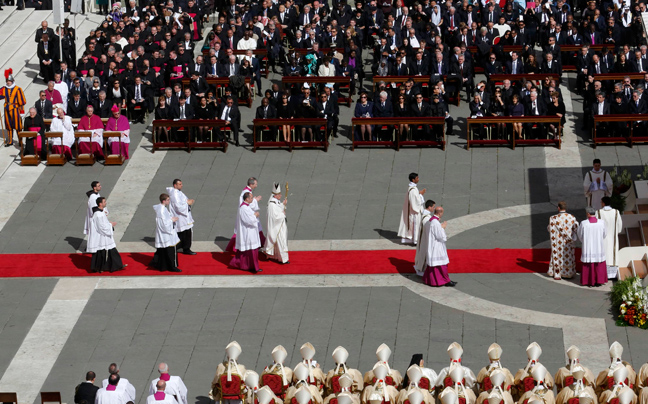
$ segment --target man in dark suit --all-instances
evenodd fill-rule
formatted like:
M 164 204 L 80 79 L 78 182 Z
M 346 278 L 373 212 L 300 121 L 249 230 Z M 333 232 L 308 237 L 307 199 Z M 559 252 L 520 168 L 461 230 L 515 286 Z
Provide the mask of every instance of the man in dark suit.
M 415 59 L 411 63 L 409 70 L 411 75 L 428 75 L 429 73 L 427 63 L 424 61 L 422 52 L 417 52 Z
M 546 107 L 542 101 L 542 100 L 535 91 L 531 91 L 529 98 L 525 106 L 525 116 L 542 116 L 546 115 Z M 544 125 L 540 124 L 537 124 L 536 131 L 533 131 L 533 123 L 526 123 L 525 126 L 527 134 L 527 138 L 537 138 L 541 135 L 544 130 Z
M 235 55 L 230 55 L 227 63 L 221 66 L 221 71 L 218 77 L 228 77 L 235 76 L 239 75 L 240 65 Z
M 494 9 L 494 5 L 493 3 L 489 3 L 487 9 L 487 10 L 482 13 L 482 26 L 487 26 L 490 21 L 494 24 L 496 24 L 499 20 L 499 12 Z
M 80 93 L 74 91 L 71 102 L 68 102 L 67 109 L 67 115 L 74 119 L 83 117 L 85 113 L 86 105 L 86 101 L 81 98 Z
M 506 74 L 524 74 L 524 65 L 520 59 L 519 60 L 519 55 L 517 51 L 513 51 L 511 54 L 511 60 L 506 62 Z
M 142 81 L 141 76 L 135 76 L 135 81 L 131 88 L 127 92 L 127 104 L 131 120 L 135 123 L 137 122 L 144 123 L 144 118 L 146 113 L 147 107 L 146 99 L 147 87 Z
M 448 90 L 450 94 L 456 93 L 459 97 L 459 92 L 462 87 L 465 89 L 467 96 L 467 100 L 470 100 L 474 89 L 474 83 L 471 64 L 465 60 L 464 55 L 460 54 L 458 57 L 457 63 L 452 65 L 450 69 L 450 77 L 452 78 L 456 77 L 461 82 L 457 88 L 451 88 L 450 81 L 448 85 Z
M 94 105 L 94 113 L 102 118 L 110 118 L 112 115 L 111 109 L 113 105 L 111 101 L 107 99 L 105 91 L 99 91 L 99 96 Z
M 239 129 L 241 116 L 237 106 L 235 105 L 232 96 L 226 98 L 225 102 L 220 105 L 218 114 L 217 118 L 226 121 L 226 125 L 230 127 L 234 137 L 236 146 L 239 146 Z M 221 139 L 225 138 L 221 131 L 219 127 L 218 132 Z
M 47 99 L 45 91 L 40 91 L 39 96 L 39 100 L 36 101 L 34 105 L 37 111 L 37 114 L 41 116 L 44 119 L 52 119 L 53 117 L 52 110 L 53 106 L 51 101 Z
M 194 72 L 197 72 L 200 77 L 205 78 L 207 74 L 207 66 L 203 61 L 203 57 L 201 56 L 197 56 L 195 62 L 189 63 L 189 66 L 188 64 L 190 74 L 193 75 Z
M 209 86 L 204 78 L 196 71 L 192 72 L 190 87 L 192 92 L 198 97 L 204 97 L 209 90 Z
M 429 117 L 431 113 L 429 104 L 423 101 L 423 95 L 419 93 L 415 95 L 415 99 L 411 106 L 412 116 L 417 117 Z M 429 125 L 421 125 L 423 130 L 418 130 L 418 125 L 413 125 L 412 131 L 418 139 L 427 139 L 429 132 Z
M 37 49 L 37 55 L 39 59 L 40 67 L 40 74 L 46 83 L 53 80 L 55 68 L 59 56 L 58 47 L 58 43 L 50 38 L 48 34 L 43 34 L 40 42 L 38 42 Z
M 41 28 L 37 29 L 36 33 L 35 34 L 35 42 L 38 43 L 40 42 L 44 34 L 47 34 L 50 40 L 54 40 L 55 36 L 55 33 L 53 29 L 48 27 L 48 22 L 46 21 L 42 21 L 41 26 Z
M 592 64 L 592 54 L 589 50 L 589 45 L 585 44 L 577 55 L 575 59 L 575 63 L 577 74 L 576 91 L 579 93 L 583 91 L 585 82 L 590 68 Z
M 395 75 L 400 76 L 405 76 L 409 75 L 409 68 L 406 64 L 402 62 L 402 57 L 398 54 L 395 59 L 394 68 L 393 70 Z
M 559 65 L 554 59 L 552 53 L 547 53 L 545 57 L 547 59 L 542 63 L 541 68 L 541 73 L 550 74 L 560 74 L 560 70 Z
M 632 99 L 629 103 L 629 113 L 631 114 L 642 115 L 648 113 L 648 105 L 645 101 L 640 98 L 640 94 L 638 90 L 635 90 L 632 95 Z M 646 125 L 646 121 L 640 121 L 636 122 L 632 122 L 635 127 L 640 127 L 644 128 Z
M 261 104 L 256 110 L 255 119 L 273 119 L 277 118 L 277 112 L 274 106 L 270 105 L 269 99 L 264 97 L 262 100 Z M 270 133 L 269 133 L 271 141 L 276 139 L 277 130 L 277 126 L 270 126 Z M 259 134 L 263 137 L 263 131 L 260 131 Z M 258 140 L 263 140 L 262 138 Z
M 320 140 L 327 140 L 329 136 L 333 133 L 337 116 L 335 112 L 336 108 L 333 101 L 329 99 L 328 93 L 324 93 L 320 94 L 320 99 L 314 106 L 319 118 L 323 118 L 327 120 L 326 129 L 326 133 L 324 134 L 320 133 Z
M 99 390 L 99 387 L 94 385 L 96 377 L 95 373 L 92 371 L 88 371 L 86 374 L 85 381 L 76 386 L 75 390 L 74 401 L 75 404 L 79 404 L 83 402 L 90 404 L 94 403 L 97 391 Z
M 500 62 L 496 60 L 496 56 L 493 52 L 489 55 L 489 59 L 485 67 L 485 72 L 486 76 L 490 76 L 492 74 L 499 74 L 503 73 L 502 65 L 501 62 Z
M 448 64 L 444 59 L 443 54 L 436 53 L 435 60 L 432 64 L 432 69 L 430 73 L 431 75 L 431 81 L 436 82 L 443 80 L 443 76 L 446 76 L 449 72 L 449 68 Z
M 610 103 L 606 99 L 606 94 L 599 90 L 596 94 L 596 101 L 592 105 L 590 110 L 591 112 L 590 124 L 589 127 L 593 127 L 593 116 L 600 115 L 609 115 L 611 112 Z M 598 124 L 598 129 L 607 129 L 607 122 L 602 122 Z M 631 110 L 631 105 L 629 105 L 628 109 Z
M 601 74 L 608 73 L 608 70 L 605 64 L 601 63 L 599 56 L 597 54 L 593 54 L 595 55 L 592 55 L 592 61 L 590 66 L 588 70 L 588 74 Z

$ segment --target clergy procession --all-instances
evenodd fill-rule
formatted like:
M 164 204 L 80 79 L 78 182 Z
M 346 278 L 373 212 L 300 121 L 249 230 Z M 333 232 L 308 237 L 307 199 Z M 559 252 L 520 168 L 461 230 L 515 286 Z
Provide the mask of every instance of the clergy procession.
M 450 359 L 448 366 L 437 372 L 427 367 L 422 354 L 414 354 L 406 371 L 402 373 L 389 365 L 391 350 L 384 342 L 376 349 L 377 363 L 363 375 L 359 370 L 348 367 L 349 352 L 340 345 L 331 352 L 336 366 L 326 372 L 315 359 L 316 349 L 310 342 L 300 347 L 301 360 L 292 369 L 285 363 L 288 353 L 281 344 L 272 349 L 270 364 L 264 367 L 260 375 L 238 361 L 243 349 L 238 342 L 232 341 L 225 347 L 225 360 L 218 364 L 209 392 L 209 398 L 215 403 L 244 404 L 328 404 L 332 403 L 361 404 L 389 403 L 396 404 L 490 404 L 496 403 L 515 404 L 564 404 L 585 402 L 591 404 L 645 404 L 648 399 L 648 362 L 637 371 L 622 358 L 623 348 L 616 340 L 609 348 L 610 365 L 596 375 L 580 360 L 581 352 L 577 346 L 570 346 L 566 351 L 567 363 L 552 376 L 540 360 L 542 349 L 535 341 L 526 348 L 528 362 L 513 374 L 501 361 L 503 350 L 496 342 L 487 348 L 488 363 L 476 374 L 462 363 L 463 348 L 455 341 L 446 349 Z M 136 400 L 136 388 L 120 375 L 118 366 L 113 363 L 109 369 L 110 375 L 101 388 L 94 387 L 94 372 L 88 372 L 87 381 L 95 389 L 88 395 L 87 383 L 77 386 L 75 404 L 92 402 L 94 392 L 94 404 L 125 404 Z M 169 365 L 161 362 L 158 367 L 159 377 L 151 381 L 146 400 L 147 404 L 187 404 L 191 397 L 181 377 L 169 374 Z

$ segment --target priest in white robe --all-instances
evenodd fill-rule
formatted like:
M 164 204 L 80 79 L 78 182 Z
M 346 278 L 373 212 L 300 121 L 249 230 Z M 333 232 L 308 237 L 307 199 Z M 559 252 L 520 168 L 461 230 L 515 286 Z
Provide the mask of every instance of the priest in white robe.
M 575 244 L 577 237 L 578 222 L 574 216 L 566 212 L 567 205 L 565 201 L 558 202 L 558 214 L 551 216 L 548 227 L 547 228 L 550 236 L 551 246 L 551 254 L 548 275 L 559 281 L 563 278 L 572 278 L 576 273 Z
M 87 248 L 87 252 L 92 253 L 91 266 L 90 271 L 102 273 L 104 271 L 114 272 L 127 267 L 123 263 L 119 254 L 116 248 L 116 244 L 113 237 L 113 229 L 116 223 L 109 221 L 105 212 L 106 203 L 106 198 L 99 196 L 96 200 L 97 205 L 93 210 L 93 215 L 90 224 L 90 231 L 88 235 Z
M 99 192 L 101 189 L 101 185 L 99 181 L 93 181 L 91 184 L 91 190 L 86 193 L 88 198 L 87 205 L 87 213 L 84 225 L 84 230 L 83 234 L 86 235 L 89 233 L 90 226 L 90 222 L 92 218 L 93 212 L 93 208 L 97 206 L 96 202 L 97 198 L 101 196 Z M 103 210 L 108 214 L 107 208 Z
M 411 173 L 409 176 L 409 183 L 401 215 L 398 235 L 401 239 L 401 243 L 410 243 L 416 245 L 418 241 L 419 232 L 419 228 L 421 221 L 421 216 L 424 209 L 424 201 L 423 196 L 427 190 L 425 189 L 418 191 L 417 185 L 419 181 L 419 177 L 417 173 Z
M 586 197 L 588 207 L 598 207 L 602 198 L 606 196 L 612 196 L 613 182 L 609 174 L 606 170 L 601 169 L 601 163 L 600 159 L 593 159 L 593 169 L 586 173 L 583 184 L 585 197 Z
M 168 209 L 170 202 L 170 196 L 164 193 L 159 196 L 160 204 L 153 206 L 156 213 L 156 227 L 155 242 L 156 252 L 149 266 L 157 269 L 161 271 L 178 272 L 182 272 L 178 267 L 178 259 L 177 246 L 180 240 L 175 229 L 175 224 L 178 220 L 178 217 L 172 216 Z
M 419 232 L 418 243 L 416 249 L 414 268 L 418 276 L 423 276 L 427 267 L 427 258 L 429 239 L 429 232 L 424 231 L 426 224 L 432 219 L 435 207 L 435 202 L 431 200 L 425 201 L 425 208 L 422 213 L 421 219 L 421 223 L 419 227 Z
M 457 283 L 449 279 L 448 272 L 448 265 L 449 261 L 446 246 L 447 237 L 445 231 L 447 222 L 440 223 L 440 220 L 444 213 L 443 207 L 436 207 L 431 220 L 426 223 L 424 230 L 427 234 L 428 239 L 427 252 L 427 266 L 423 278 L 424 283 L 430 286 L 445 286 L 454 287 Z
M 289 264 L 287 236 L 287 226 L 286 215 L 287 197 L 281 200 L 282 194 L 280 184 L 274 183 L 272 195 L 269 199 L 268 204 L 267 222 L 268 236 L 265 243 L 265 253 L 270 259 L 274 259 L 283 264 Z
M 619 263 L 618 259 L 619 249 L 619 239 L 618 234 L 620 234 L 623 228 L 621 215 L 619 211 L 611 207 L 612 199 L 608 196 L 606 196 L 601 199 L 602 208 L 598 210 L 596 215 L 597 219 L 601 219 L 605 224 L 607 236 L 605 239 L 606 251 L 606 263 L 608 274 L 618 274 Z
M 102 381 L 102 387 L 105 388 L 109 387 L 110 381 L 114 376 L 118 376 L 116 391 L 122 391 L 125 395 L 127 401 L 135 401 L 136 397 L 136 391 L 135 387 L 131 384 L 129 380 L 119 375 L 119 366 L 115 363 L 111 363 L 109 367 L 109 374 L 110 376 Z
M 239 197 L 238 206 L 240 207 L 244 200 L 244 194 L 247 192 L 253 193 L 258 185 L 258 180 L 254 177 L 250 177 L 247 182 L 246 186 L 241 192 Z M 235 227 L 233 235 L 230 241 L 226 247 L 225 251 L 232 252 L 236 252 L 236 227 Z M 262 196 L 258 195 L 253 198 L 252 203 L 249 205 L 253 212 L 259 212 L 258 202 L 262 200 Z M 257 224 L 261 245 L 265 245 L 265 236 L 263 232 L 262 226 L 259 220 L 257 218 Z M 238 215 L 237 220 L 238 222 Z
M 71 117 L 67 116 L 62 108 L 56 109 L 57 115 L 52 120 L 50 126 L 50 132 L 62 132 L 62 138 L 49 138 L 49 142 L 54 154 L 65 154 L 68 160 L 72 160 L 73 158 L 71 148 L 75 141 L 74 128 L 72 122 Z
M 95 404 L 125 404 L 131 400 L 129 395 L 125 389 L 119 387 L 120 378 L 119 374 L 111 374 L 106 384 L 96 392 Z
M 581 222 L 578 232 L 578 236 L 582 243 L 582 250 L 581 259 L 583 266 L 581 277 L 581 284 L 585 286 L 599 286 L 606 283 L 608 279 L 606 265 L 606 248 L 605 239 L 607 234 L 605 222 L 596 218 L 596 210 L 591 207 L 586 208 L 587 215 L 587 219 Z
M 150 386 L 149 395 L 153 395 L 159 391 L 158 383 L 162 380 L 165 384 L 165 387 L 162 391 L 168 395 L 173 396 L 177 400 L 178 404 L 188 404 L 188 398 L 187 400 L 188 391 L 186 386 L 180 376 L 173 376 L 169 374 L 169 366 L 165 363 L 160 363 L 158 366 L 158 372 L 160 373 L 160 377 L 152 381 Z
M 182 192 L 183 184 L 180 179 L 174 179 L 172 187 L 167 187 L 166 190 L 170 197 L 171 202 L 169 206 L 169 210 L 171 215 L 179 219 L 175 224 L 175 228 L 180 242 L 176 248 L 182 248 L 183 254 L 190 255 L 197 255 L 191 250 L 192 240 L 192 229 L 194 225 L 194 220 L 191 211 L 193 205 L 196 200 L 190 199 Z
M 250 205 L 254 199 L 252 192 L 245 192 L 243 198 L 245 199 L 238 209 L 236 228 L 236 252 L 229 265 L 235 268 L 245 270 L 249 270 L 253 273 L 257 273 L 263 271 L 259 268 L 258 257 L 258 250 L 261 246 L 258 228 L 258 220 L 259 212 L 254 212 Z
M 152 394 L 147 397 L 147 404 L 179 404 L 175 397 L 171 394 L 166 392 L 167 384 L 164 380 L 158 380 L 156 383 L 156 391 Z

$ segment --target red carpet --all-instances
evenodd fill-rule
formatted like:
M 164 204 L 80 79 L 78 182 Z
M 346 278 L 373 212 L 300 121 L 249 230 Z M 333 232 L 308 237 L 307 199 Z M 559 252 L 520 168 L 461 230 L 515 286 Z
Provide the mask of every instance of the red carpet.
M 281 265 L 274 262 L 262 261 L 260 266 L 264 271 L 259 275 L 289 275 L 352 274 L 380 274 L 413 273 L 413 264 L 415 252 L 413 248 L 406 250 L 347 251 L 308 251 L 290 252 L 290 265 Z M 449 250 L 450 263 L 449 268 L 450 273 L 521 273 L 546 272 L 550 254 L 549 249 L 491 249 L 489 250 Z M 0 258 L 0 277 L 48 277 L 91 276 L 111 276 L 110 274 L 89 274 L 90 254 L 2 254 Z M 180 275 L 248 275 L 250 274 L 227 266 L 233 254 L 229 253 L 199 253 L 195 256 L 179 255 L 180 267 L 183 271 Z M 130 265 L 125 270 L 114 273 L 112 276 L 145 276 L 168 275 L 147 267 L 154 253 L 121 253 L 124 263 Z

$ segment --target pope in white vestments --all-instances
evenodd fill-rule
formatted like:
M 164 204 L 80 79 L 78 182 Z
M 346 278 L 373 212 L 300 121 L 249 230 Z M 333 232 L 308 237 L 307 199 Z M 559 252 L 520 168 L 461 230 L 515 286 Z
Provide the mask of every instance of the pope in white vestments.
M 236 254 L 230 262 L 230 266 L 244 270 L 251 270 L 254 274 L 263 271 L 259 268 L 258 259 L 258 250 L 261 246 L 258 228 L 258 212 L 254 212 L 250 206 L 254 198 L 251 192 L 244 193 L 244 202 L 240 205 L 237 216 L 236 231 Z
M 268 204 L 267 224 L 268 234 L 265 244 L 265 253 L 268 257 L 276 260 L 284 264 L 289 264 L 287 236 L 286 207 L 287 199 L 281 200 L 282 195 L 280 185 L 276 182 L 273 188 L 272 195 L 269 199 Z
M 601 163 L 599 159 L 595 159 L 593 162 L 593 169 L 585 175 L 583 184 L 585 196 L 587 200 L 587 206 L 598 208 L 603 197 L 612 195 L 613 186 L 613 182 L 610 176 L 606 171 L 601 169 Z
M 618 262 L 619 246 L 619 239 L 618 234 L 623 230 L 622 219 L 620 212 L 610 206 L 611 202 L 611 198 L 606 196 L 602 198 L 602 203 L 603 207 L 597 211 L 596 217 L 602 220 L 605 224 L 607 236 L 605 239 L 606 251 L 606 262 L 608 273 L 618 273 L 619 261 Z
M 435 206 L 434 201 L 427 201 L 421 217 L 421 223 L 419 227 L 419 235 L 415 258 L 414 268 L 418 276 L 423 276 L 427 267 L 427 258 L 429 239 L 429 232 L 423 231 L 426 229 L 425 225 L 432 219 Z M 427 206 L 431 203 L 431 206 Z
M 74 128 L 72 122 L 71 117 L 65 115 L 64 109 L 59 108 L 57 111 L 57 115 L 52 120 L 50 126 L 50 132 L 62 132 L 62 138 L 49 138 L 49 142 L 54 154 L 65 154 L 68 160 L 72 160 L 73 156 L 70 148 L 71 148 L 75 141 Z
M 175 224 L 179 219 L 171 215 L 167 207 L 170 203 L 170 198 L 168 194 L 161 194 L 159 199 L 161 203 L 153 207 L 156 213 L 156 225 L 155 242 L 156 252 L 149 266 L 157 269 L 161 271 L 182 272 L 178 267 L 178 255 L 176 247 L 180 240 L 175 229 Z
M 596 212 L 593 208 L 589 207 L 586 209 L 588 218 L 582 221 L 578 230 L 578 236 L 582 243 L 582 251 L 581 260 L 583 264 L 581 279 L 581 284 L 588 286 L 598 286 L 607 283 L 606 252 L 606 247 L 605 240 L 607 233 L 605 223 L 595 217 Z
M 109 271 L 112 273 L 125 267 L 116 248 L 116 244 L 113 237 L 113 227 L 117 224 L 109 221 L 104 210 L 106 206 L 106 200 L 103 196 L 96 199 L 97 206 L 93 210 L 93 215 L 90 224 L 90 230 L 88 234 L 87 248 L 86 251 L 93 254 L 92 255 L 90 272 L 98 272 Z
M 192 239 L 192 229 L 194 225 L 194 220 L 191 211 L 194 200 L 189 198 L 182 192 L 183 184 L 181 180 L 175 179 L 172 187 L 167 187 L 166 190 L 170 197 L 171 203 L 170 201 L 169 210 L 171 215 L 178 218 L 178 221 L 174 225 L 180 241 L 177 248 L 182 248 L 183 254 L 190 255 L 196 255 L 196 253 L 191 251 Z
M 398 235 L 401 239 L 401 243 L 408 243 L 417 244 L 419 235 L 419 228 L 421 221 L 421 216 L 424 209 L 424 201 L 423 196 L 427 190 L 424 189 L 419 191 L 417 187 L 419 180 L 418 174 L 412 172 L 409 176 L 410 181 L 404 203 L 400 220 Z

